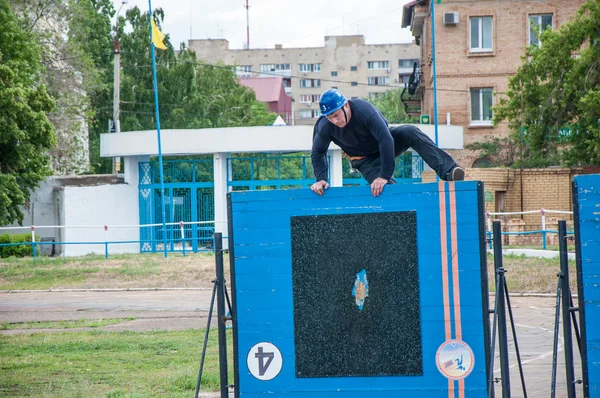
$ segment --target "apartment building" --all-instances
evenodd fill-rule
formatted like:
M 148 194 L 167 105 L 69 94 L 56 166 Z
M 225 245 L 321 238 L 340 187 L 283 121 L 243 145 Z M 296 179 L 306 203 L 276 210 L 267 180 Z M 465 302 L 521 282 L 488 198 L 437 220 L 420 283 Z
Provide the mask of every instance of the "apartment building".
M 418 90 L 421 97 L 421 112 L 437 117 L 440 124 L 460 125 L 464 128 L 464 145 L 483 140 L 488 136 L 505 137 L 510 133 L 506 121 L 494 127 L 492 107 L 507 90 L 509 77 L 515 74 L 522 62 L 521 58 L 529 45 L 542 45 L 535 34 L 536 28 L 556 29 L 572 17 L 586 0 L 529 0 L 489 0 L 481 1 L 445 0 L 441 3 L 435 2 L 435 30 L 438 113 L 434 115 L 433 90 L 431 8 L 431 0 L 415 0 L 404 6 L 402 27 L 409 27 L 420 48 L 421 70 L 421 84 Z M 486 161 L 472 151 L 462 150 L 452 155 L 465 167 L 476 167 Z
M 266 77 L 279 76 L 283 77 L 285 92 L 292 97 L 293 124 L 313 124 L 320 115 L 318 103 L 322 92 L 332 87 L 340 89 L 347 98 L 366 98 L 394 88 L 404 87 L 413 70 L 413 62 L 419 62 L 420 54 L 419 46 L 411 43 L 405 44 L 365 44 L 365 37 L 361 35 L 346 35 L 344 36 L 325 36 L 324 47 L 296 48 L 284 48 L 281 44 L 272 49 L 229 49 L 229 42 L 224 39 L 188 40 L 188 47 L 196 52 L 197 59 L 210 63 L 222 62 L 227 65 L 235 66 L 236 73 L 240 78 L 249 77 Z

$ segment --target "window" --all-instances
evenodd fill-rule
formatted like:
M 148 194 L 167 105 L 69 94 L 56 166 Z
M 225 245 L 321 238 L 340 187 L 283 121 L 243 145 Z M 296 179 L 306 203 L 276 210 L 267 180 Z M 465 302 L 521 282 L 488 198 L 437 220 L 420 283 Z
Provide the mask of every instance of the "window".
M 489 52 L 493 51 L 492 38 L 493 38 L 492 17 L 470 17 L 470 52 Z
M 405 84 L 409 83 L 410 77 L 410 75 L 399 75 L 399 83 Z
M 357 66 L 351 66 L 350 69 L 352 71 L 357 71 Z
M 303 103 L 316 103 L 320 101 L 320 94 L 307 94 L 305 95 L 300 95 L 300 102 Z
M 290 64 L 260 64 L 260 72 L 266 72 L 285 71 L 289 71 L 292 69 L 291 68 Z
M 548 28 L 552 29 L 553 25 L 553 14 L 540 14 L 538 15 L 530 15 L 529 20 L 529 44 L 531 45 L 542 46 L 538 36 L 542 32 Z
M 291 87 L 291 78 L 284 78 L 283 81 L 283 86 L 287 88 Z
M 321 85 L 321 80 L 319 79 L 301 79 L 300 82 L 300 86 L 301 88 L 316 87 L 320 87 Z
M 336 71 L 331 71 L 331 76 L 338 76 L 338 72 Z
M 353 81 L 352 83 L 351 81 L 351 86 L 357 86 L 358 84 L 358 82 Z
M 240 65 L 236 66 L 236 73 L 248 73 L 252 72 L 252 65 Z
M 302 72 L 320 72 L 321 68 L 321 64 L 320 63 L 317 63 L 313 64 L 299 64 L 299 71 Z
M 478 125 L 491 126 L 492 124 L 493 113 L 491 109 L 493 105 L 493 88 L 471 88 L 471 125 Z
M 417 63 L 417 66 L 420 62 L 420 60 L 418 59 L 400 59 L 399 62 L 398 67 L 401 68 L 410 68 L 412 69 L 414 65 L 414 63 Z
M 381 77 L 368 77 L 368 85 L 388 85 L 389 83 L 389 77 L 387 76 L 383 76 Z
M 305 110 L 300 110 L 300 118 L 303 119 L 316 118 L 320 117 L 320 110 L 319 110 L 303 109 Z
M 389 69 L 389 61 L 369 61 L 368 64 L 368 69 Z

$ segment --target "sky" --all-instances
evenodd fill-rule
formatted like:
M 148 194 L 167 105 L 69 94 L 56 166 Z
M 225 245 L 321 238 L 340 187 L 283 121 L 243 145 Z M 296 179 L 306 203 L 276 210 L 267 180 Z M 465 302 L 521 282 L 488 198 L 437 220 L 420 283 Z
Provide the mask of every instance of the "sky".
M 410 0 L 302 0 L 298 1 L 282 0 L 249 0 L 250 48 L 273 48 L 275 44 L 282 44 L 284 48 L 301 47 L 323 47 L 325 35 L 363 34 L 367 44 L 400 43 L 409 43 L 413 41 L 409 29 L 401 29 L 402 7 Z M 163 8 L 165 15 L 162 27 L 163 33 L 168 34 L 174 47 L 178 49 L 181 42 L 187 43 L 187 39 L 212 39 L 223 38 L 228 40 L 231 49 L 242 49 L 246 41 L 246 0 L 152 0 L 152 9 Z M 121 10 L 122 16 L 128 8 L 136 6 L 145 12 L 149 6 L 147 0 L 128 0 Z M 112 0 L 117 11 L 124 0 Z

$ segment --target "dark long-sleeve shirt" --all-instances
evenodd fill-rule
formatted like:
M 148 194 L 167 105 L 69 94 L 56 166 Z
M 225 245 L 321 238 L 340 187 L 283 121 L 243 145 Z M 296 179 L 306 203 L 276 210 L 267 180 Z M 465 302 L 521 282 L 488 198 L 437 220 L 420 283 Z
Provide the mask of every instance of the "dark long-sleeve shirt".
M 387 121 L 378 109 L 368 102 L 360 99 L 348 100 L 351 111 L 350 121 L 345 127 L 340 128 L 330 122 L 323 116 L 319 118 L 314 127 L 313 136 L 313 143 L 311 153 L 311 159 L 317 181 L 326 180 L 328 175 L 327 151 L 331 142 L 337 144 L 348 156 L 371 156 L 379 154 L 381 158 L 381 168 L 379 177 L 388 180 L 392 177 L 395 165 L 394 154 L 394 140 L 390 133 Z

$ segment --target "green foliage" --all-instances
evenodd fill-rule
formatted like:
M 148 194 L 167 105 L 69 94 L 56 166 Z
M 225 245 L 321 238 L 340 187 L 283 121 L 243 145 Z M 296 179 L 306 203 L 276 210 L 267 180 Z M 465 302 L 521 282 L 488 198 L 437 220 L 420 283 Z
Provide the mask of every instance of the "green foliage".
M 495 108 L 495 124 L 507 118 L 511 132 L 511 139 L 518 147 L 519 155 L 525 166 L 541 167 L 563 163 L 568 165 L 587 164 L 600 165 L 600 0 L 589 0 L 578 12 L 575 19 L 563 25 L 556 31 L 546 30 L 540 34 L 542 47 L 530 46 L 523 57 L 523 63 L 516 75 L 509 80 L 509 87 L 506 98 L 502 98 Z
M 17 257 L 27 257 L 33 255 L 32 246 L 29 244 L 21 244 L 23 245 L 5 246 L 0 246 L 0 258 Z M 6 244 L 26 242 L 31 242 L 31 238 L 32 238 L 30 233 L 16 234 L 12 235 L 7 233 L 0 236 L 0 244 Z M 35 240 L 38 242 L 40 238 L 36 236 Z
M 391 124 L 402 123 L 414 123 L 416 121 L 408 116 L 405 111 L 404 104 L 401 99 L 402 89 L 393 89 L 377 95 L 371 98 L 365 98 L 381 111 L 383 115 Z
M 476 151 L 478 151 L 481 158 L 487 160 L 487 165 L 484 167 L 509 167 L 517 164 L 516 153 L 516 149 L 512 141 L 508 138 L 501 138 L 490 136 L 484 138 L 484 140 L 465 145 L 465 149 Z
M 188 129 L 269 125 L 275 120 L 276 115 L 268 111 L 266 104 L 257 101 L 254 92 L 247 87 L 239 85 L 233 69 L 223 64 L 213 65 L 197 61 L 195 53 L 183 47 L 176 55 L 167 32 L 166 37 L 164 42 L 168 49 L 164 51 L 156 50 L 156 60 L 160 123 L 162 129 Z M 155 103 L 152 73 L 152 63 L 148 19 L 148 14 L 135 7 L 127 10 L 125 17 L 120 17 L 119 28 L 119 35 L 121 46 L 121 92 L 120 117 L 121 131 L 152 130 L 156 128 L 155 113 Z M 90 131 L 90 143 L 91 161 L 95 172 L 110 172 L 110 159 L 99 158 L 99 135 L 107 132 L 108 119 L 112 119 L 112 97 L 108 95 L 98 96 L 95 106 L 97 110 L 96 117 Z M 165 14 L 160 8 L 152 13 L 159 28 Z M 106 91 L 112 94 L 112 86 Z
M 54 109 L 54 102 L 41 82 L 41 74 L 40 49 L 32 33 L 24 29 L 25 21 L 16 16 L 9 6 L 8 0 L 0 0 L 0 75 L 0 226 L 22 221 L 23 214 L 19 207 L 26 204 L 31 190 L 38 186 L 39 182 L 50 174 L 48 150 L 56 143 L 54 129 L 46 114 Z

